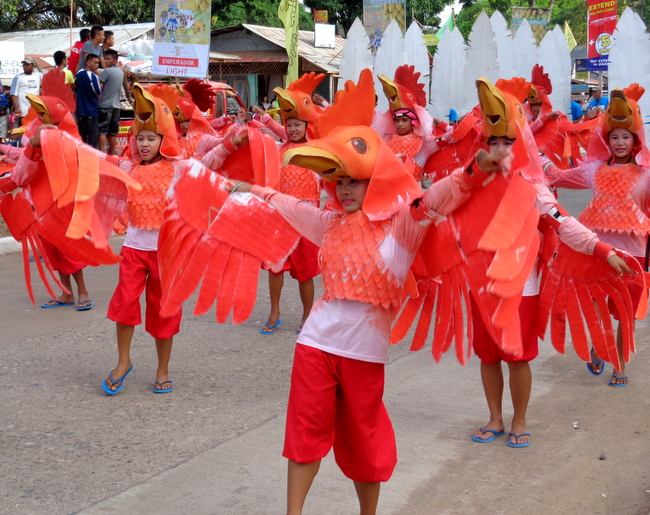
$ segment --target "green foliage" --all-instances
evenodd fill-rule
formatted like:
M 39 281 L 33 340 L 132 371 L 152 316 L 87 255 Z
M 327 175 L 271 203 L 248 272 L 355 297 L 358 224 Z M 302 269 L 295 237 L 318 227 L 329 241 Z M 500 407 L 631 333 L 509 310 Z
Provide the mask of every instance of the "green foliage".
M 498 9 L 509 24 L 512 16 L 511 11 L 512 2 L 508 0 L 481 0 L 477 1 L 471 0 L 462 0 L 463 7 L 456 17 L 456 25 L 467 41 L 474 23 L 484 9 L 490 17 Z
M 338 33 L 344 37 L 354 21 L 358 16 L 361 20 L 363 16 L 363 4 L 362 0 L 304 0 L 304 5 L 312 10 L 328 10 L 329 23 L 337 25 Z
M 212 0 L 212 12 L 217 18 L 212 28 L 218 28 L 245 23 L 275 27 L 282 27 L 282 23 L 277 15 L 279 4 L 279 0 L 266 1 L 260 0 L 241 0 L 234 2 L 223 0 Z M 303 5 L 299 3 L 299 30 L 313 30 L 314 23 L 312 14 L 306 11 Z
M 313 10 L 328 10 L 330 23 L 337 25 L 339 35 L 344 37 L 356 18 L 363 20 L 363 0 L 304 0 L 305 6 Z M 415 19 L 423 25 L 431 25 L 438 26 L 446 20 L 441 21 L 438 15 L 443 10 L 445 6 L 453 4 L 455 0 L 407 0 L 407 10 L 408 16 L 407 25 L 410 25 L 410 20 Z
M 0 32 L 70 27 L 70 0 L 0 0 L 0 11 L 4 14 L 0 19 Z M 154 0 L 100 0 L 79 0 L 74 2 L 74 9 L 72 22 L 73 26 L 89 26 L 93 24 L 112 25 L 124 23 L 137 23 L 153 21 L 154 9 Z
M 476 19 L 483 9 L 491 16 L 495 10 L 500 10 L 507 22 L 511 22 L 511 6 L 516 5 L 546 8 L 553 6 L 548 28 L 552 29 L 557 25 L 564 26 L 564 22 L 567 21 L 573 33 L 578 45 L 586 45 L 587 39 L 587 0 L 523 0 L 519 1 L 497 0 L 462 0 L 463 8 L 456 18 L 456 23 L 463 36 L 467 38 Z M 650 27 L 650 0 L 618 0 L 618 11 L 619 17 L 626 7 L 630 7 L 640 15 L 647 27 Z

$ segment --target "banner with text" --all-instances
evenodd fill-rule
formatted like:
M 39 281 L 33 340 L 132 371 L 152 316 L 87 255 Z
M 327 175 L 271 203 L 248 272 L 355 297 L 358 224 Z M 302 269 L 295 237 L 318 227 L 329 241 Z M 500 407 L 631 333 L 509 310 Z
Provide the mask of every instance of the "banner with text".
M 209 62 L 211 6 L 210 0 L 156 0 L 155 11 L 155 32 L 152 74 L 169 76 L 195 78 L 205 78 L 208 74 Z
M 617 0 L 611 0 L 603 1 L 601 0 L 588 0 L 587 4 L 588 8 L 588 71 L 604 71 L 608 69 L 608 55 L 611 47 L 612 39 L 612 35 L 616 27 L 617 15 Z

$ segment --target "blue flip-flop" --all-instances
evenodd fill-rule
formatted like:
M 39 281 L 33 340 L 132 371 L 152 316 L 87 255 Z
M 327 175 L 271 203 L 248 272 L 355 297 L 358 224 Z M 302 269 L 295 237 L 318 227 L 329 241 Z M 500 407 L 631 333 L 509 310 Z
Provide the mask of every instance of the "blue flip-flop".
M 116 395 L 122 389 L 123 385 L 125 379 L 133 369 L 133 364 L 130 367 L 124 375 L 124 376 L 117 380 L 113 380 L 112 371 L 108 374 L 112 385 L 119 384 L 116 390 L 111 390 L 108 386 L 106 380 L 103 381 L 102 385 L 105 392 L 109 395 Z
M 531 436 L 530 433 L 524 433 L 518 434 L 518 435 L 510 431 L 509 436 L 509 437 L 507 441 L 507 446 L 514 448 L 519 448 L 526 447 L 530 446 L 531 442 L 530 441 L 521 443 L 511 443 L 509 438 L 512 436 L 515 438 L 515 442 L 519 437 L 524 436 Z
M 608 383 L 609 386 L 614 387 L 622 387 L 627 386 L 628 383 L 613 383 L 615 377 L 617 381 L 618 380 L 623 379 L 628 379 L 628 376 L 617 376 L 616 374 L 612 374 L 612 377 Z
M 592 348 L 590 352 L 590 359 L 591 361 L 586 364 L 587 368 L 591 374 L 598 376 L 602 375 L 603 374 L 605 369 L 604 363 L 601 369 L 600 372 L 594 372 L 590 365 L 592 365 L 597 366 L 604 362 L 603 361 L 602 359 L 598 361 L 593 361 L 593 358 L 591 353 L 593 353 L 594 349 Z
M 296 330 L 296 334 L 300 334 L 302 330 L 303 326 L 302 324 L 299 324 L 299 328 L 300 329 Z
M 82 302 L 78 302 L 76 310 L 79 311 L 90 310 L 94 305 L 94 301 L 88 299 L 88 300 Z M 90 304 L 84 306 L 83 304 L 87 303 L 85 302 L 90 302 Z
M 488 433 L 492 433 L 494 434 L 490 437 L 485 439 L 483 439 L 472 434 L 471 437 L 473 441 L 480 443 L 487 443 L 493 441 L 495 438 L 504 434 L 504 431 L 500 431 L 500 432 L 489 429 L 485 430 L 482 426 L 479 430 L 483 433 L 482 434 Z
M 281 319 L 278 319 L 275 325 L 271 326 L 267 323 L 265 323 L 264 327 L 259 330 L 260 334 L 265 335 L 270 335 L 275 334 L 279 326 L 281 325 L 282 321 Z
M 41 305 L 42 308 L 55 308 L 59 307 L 70 306 L 75 304 L 75 302 L 66 303 L 59 301 L 57 299 L 53 299 L 49 301 L 48 302 Z M 55 304 L 49 304 L 53 302 Z
M 154 387 L 153 390 L 154 393 L 169 393 L 173 391 L 174 390 L 173 386 L 173 382 L 172 380 L 166 380 L 168 381 L 158 382 L 154 382 L 154 385 L 158 385 L 160 387 Z M 162 386 L 167 383 L 168 383 L 172 384 L 171 388 L 162 388 Z

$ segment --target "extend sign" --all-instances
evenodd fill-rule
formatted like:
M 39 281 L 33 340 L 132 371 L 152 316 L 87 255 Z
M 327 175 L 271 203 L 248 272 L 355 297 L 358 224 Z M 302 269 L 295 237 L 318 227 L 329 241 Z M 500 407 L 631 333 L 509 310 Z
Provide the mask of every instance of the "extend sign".
M 588 71 L 603 71 L 608 69 L 608 55 L 610 50 L 612 35 L 616 26 L 617 16 L 617 0 L 611 0 L 603 1 L 601 0 L 588 0 Z
M 204 78 L 208 75 L 211 13 L 211 7 L 210 0 L 157 0 L 155 8 L 155 30 L 152 74 L 180 77 Z

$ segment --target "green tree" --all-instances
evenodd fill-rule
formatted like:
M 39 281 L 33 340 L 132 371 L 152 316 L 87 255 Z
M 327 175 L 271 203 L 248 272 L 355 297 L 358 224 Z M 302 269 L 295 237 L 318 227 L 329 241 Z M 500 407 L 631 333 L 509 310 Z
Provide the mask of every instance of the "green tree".
M 340 35 L 344 37 L 356 18 L 363 20 L 363 0 L 304 0 L 305 6 L 313 10 L 328 10 L 330 23 L 336 24 Z M 439 26 L 441 21 L 438 15 L 443 10 L 445 6 L 453 4 L 455 0 L 407 0 L 407 26 L 413 18 L 424 25 L 430 25 Z
M 216 15 L 216 20 L 213 21 L 213 28 L 218 28 L 245 23 L 275 27 L 282 27 L 282 24 L 277 15 L 279 3 L 279 0 L 266 1 L 262 0 L 240 0 L 236 2 L 225 0 L 212 0 L 212 9 L 213 19 Z M 314 24 L 312 13 L 306 11 L 303 5 L 299 3 L 299 26 L 300 30 L 313 30 Z
M 0 0 L 0 11 L 3 15 L 0 19 L 0 32 L 58 28 L 64 28 L 70 26 L 70 0 Z M 127 23 L 153 22 L 154 12 L 154 0 L 102 0 L 98 2 L 94 0 L 75 0 L 72 16 L 72 26 L 80 26 L 96 24 L 110 25 Z
M 505 0 L 462 0 L 463 8 L 456 18 L 456 23 L 464 37 L 468 37 L 474 22 L 484 8 L 490 16 L 496 10 L 500 11 L 509 24 L 512 16 L 511 9 L 513 5 L 547 8 L 552 7 L 551 16 L 549 20 L 549 29 L 553 29 L 557 25 L 564 26 L 564 21 L 568 22 L 576 40 L 579 45 L 586 45 L 587 39 L 587 0 L 517 0 L 513 1 Z M 650 2 L 646 0 L 618 0 L 618 11 L 619 17 L 626 7 L 630 7 L 641 16 L 646 26 L 650 28 Z

